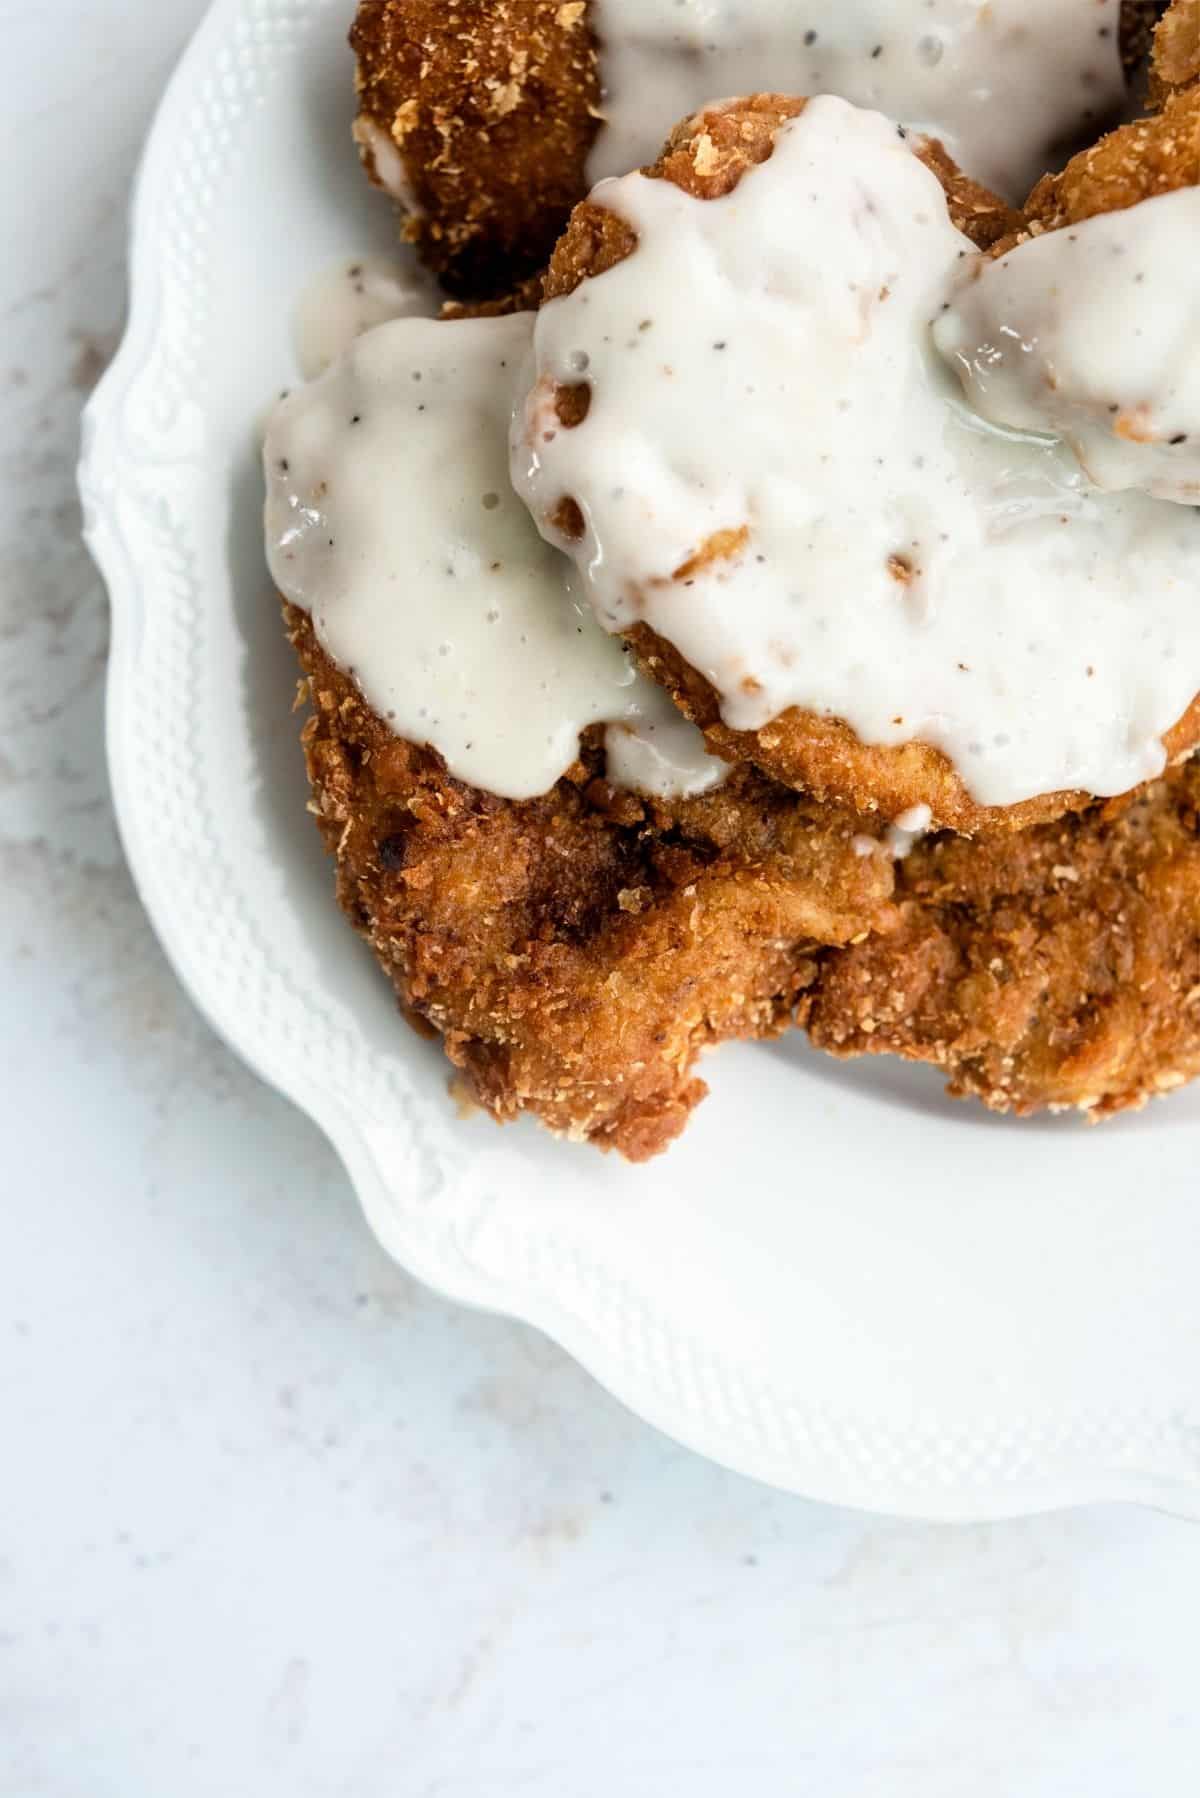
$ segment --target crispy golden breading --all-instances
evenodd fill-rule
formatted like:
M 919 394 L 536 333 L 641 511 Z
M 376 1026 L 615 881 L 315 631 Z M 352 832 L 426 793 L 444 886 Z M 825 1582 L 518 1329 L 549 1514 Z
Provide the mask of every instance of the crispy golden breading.
M 350 39 L 357 54 L 360 118 L 385 134 L 399 154 L 418 209 L 406 226 L 432 266 L 460 296 L 486 296 L 505 289 L 545 264 L 573 206 L 588 191 L 587 158 L 601 121 L 600 71 L 589 0 L 361 0 Z M 1121 48 L 1129 73 L 1144 59 L 1162 0 L 1121 0 Z M 360 127 L 360 149 L 369 175 L 378 180 L 375 158 Z
M 373 948 L 408 1012 L 436 1028 L 481 1105 L 500 1121 L 527 1110 L 555 1131 L 642 1161 L 676 1137 L 706 1089 L 693 1070 L 700 1052 L 723 1039 L 771 1035 L 788 1026 L 797 999 L 814 975 L 816 950 L 891 924 L 892 866 L 885 855 L 855 851 L 861 819 L 817 806 L 745 768 L 711 794 L 661 807 L 607 787 L 598 739 L 572 774 L 541 799 L 516 804 L 450 779 L 436 753 L 396 738 L 319 648 L 306 615 L 286 606 L 285 616 L 314 707 L 303 736 L 317 819 L 336 866 L 341 907 Z
M 1014 836 L 973 842 L 950 836 L 927 840 L 898 869 L 897 898 L 903 921 L 898 931 L 826 957 L 820 978 L 800 1008 L 814 1044 L 839 1056 L 892 1053 L 942 1068 L 954 1096 L 974 1095 L 994 1110 L 1026 1114 L 1045 1107 L 1081 1108 L 1092 1118 L 1105 1117 L 1172 1090 L 1200 1073 L 1200 768 L 1194 760 L 1135 797 Z
M 1135 86 L 1147 72 L 1157 27 L 1169 4 L 1169 0 L 1123 0 L 1119 31 L 1121 57 L 1128 81 Z
M 666 640 L 642 624 L 628 634 L 642 669 L 669 690 L 682 711 L 703 729 L 711 750 L 731 761 L 749 759 L 780 780 L 817 798 L 894 819 L 911 807 L 927 804 L 937 825 L 969 835 L 1016 832 L 1086 806 L 1091 796 L 1080 792 L 1049 793 L 1007 808 L 980 807 L 972 798 L 950 760 L 938 750 L 918 741 L 893 747 L 864 744 L 844 721 L 792 709 L 756 732 L 735 732 L 721 721 L 718 693 Z M 1189 754 L 1200 740 L 1200 701 L 1199 697 L 1164 739 L 1170 762 Z
M 361 0 L 350 40 L 357 55 L 360 117 L 385 133 L 401 157 L 417 209 L 407 224 L 424 257 L 454 294 L 479 297 L 506 291 L 543 266 L 574 202 L 587 190 L 586 159 L 599 125 L 599 79 L 596 52 L 582 0 Z M 374 155 L 359 125 L 360 150 L 369 175 L 378 178 Z
M 1172 90 L 1189 86 L 1200 80 L 1200 0 L 1174 0 L 1154 35 L 1152 62 L 1152 94 L 1160 101 Z
M 1053 793 L 1011 807 L 991 808 L 977 804 L 947 756 L 919 741 L 893 747 L 865 745 L 844 721 L 792 708 L 756 732 L 735 731 L 722 723 L 718 693 L 669 643 L 643 623 L 627 633 L 643 670 L 671 692 L 681 710 L 704 730 L 713 751 L 731 761 L 751 760 L 775 778 L 819 798 L 894 818 L 915 805 L 929 805 L 936 824 L 966 833 L 1024 828 L 1088 803 L 1086 793 Z M 729 193 L 746 172 L 769 157 L 779 125 L 803 110 L 804 101 L 769 95 L 709 109 L 678 127 L 651 173 L 706 201 Z M 633 230 L 617 215 L 586 200 L 577 208 L 550 264 L 545 291 L 547 301 L 574 290 L 582 281 L 605 272 L 637 248 Z M 924 145 L 919 153 L 943 183 L 954 223 L 982 248 L 1018 240 L 1020 221 L 1012 209 L 961 174 L 938 145 Z M 1188 752 L 1200 739 L 1200 699 L 1166 737 L 1171 758 Z M 560 389 L 557 411 L 568 429 L 586 416 L 586 386 Z M 569 536 L 582 529 L 581 513 L 569 496 L 556 511 L 552 522 Z
M 1035 231 L 1052 230 L 1079 223 L 1092 216 L 1122 210 L 1151 197 L 1200 183 L 1200 87 L 1194 86 L 1166 96 L 1161 112 L 1122 126 L 1073 158 L 1061 173 L 1045 177 L 1033 191 L 1026 206 L 1027 219 Z

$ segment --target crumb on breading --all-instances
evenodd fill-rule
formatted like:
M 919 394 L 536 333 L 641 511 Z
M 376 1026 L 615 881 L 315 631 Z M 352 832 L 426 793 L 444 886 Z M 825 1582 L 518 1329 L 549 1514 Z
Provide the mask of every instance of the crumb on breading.
M 307 615 L 286 606 L 286 620 L 314 706 L 303 736 L 317 822 L 336 865 L 339 903 L 378 957 L 406 1011 L 435 1028 L 480 1105 L 499 1121 L 529 1111 L 553 1130 L 643 1161 L 676 1137 L 706 1089 L 694 1070 L 701 1052 L 723 1039 L 771 1035 L 787 1027 L 821 948 L 890 924 L 893 871 L 886 854 L 862 854 L 863 819 L 814 804 L 744 768 L 711 793 L 666 806 L 608 786 L 596 730 L 586 739 L 579 764 L 544 797 L 523 803 L 500 799 L 451 779 L 436 752 L 397 738 L 319 648 Z
M 1023 1115 L 1046 1108 L 1078 1109 L 1099 1120 L 1175 1089 L 1200 1074 L 1200 765 L 1194 760 L 1138 795 L 1008 837 L 973 842 L 945 835 L 920 844 L 896 871 L 900 929 L 827 956 L 800 1009 L 815 1046 L 841 1056 L 888 1053 L 937 1066 L 955 1096 L 974 1096 L 994 1110 Z

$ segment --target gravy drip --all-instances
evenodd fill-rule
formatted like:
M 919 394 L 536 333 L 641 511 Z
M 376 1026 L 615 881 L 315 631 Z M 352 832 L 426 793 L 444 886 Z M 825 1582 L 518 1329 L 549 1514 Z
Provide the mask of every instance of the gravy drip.
M 981 416 L 995 424 L 1062 437 L 1069 443 L 1093 484 L 1107 491 L 1140 490 L 1192 506 L 1200 503 L 1200 256 L 1200 189 L 1186 188 L 1028 240 L 1002 258 L 980 263 L 935 326 L 936 345 L 959 375 L 968 401 Z
M 322 378 L 282 399 L 272 415 L 265 446 L 267 550 L 274 580 L 289 601 L 310 612 L 319 641 L 334 661 L 356 679 L 368 703 L 403 737 L 435 747 L 458 779 L 506 798 L 525 799 L 546 792 L 578 758 L 580 732 L 593 723 L 612 724 L 613 778 L 665 798 L 705 791 L 729 772 L 657 688 L 636 673 L 622 647 L 601 630 L 575 588 L 571 563 L 541 539 L 508 482 L 507 437 L 516 375 L 530 347 L 532 317 L 445 322 L 411 318 L 384 325 L 359 338 Z

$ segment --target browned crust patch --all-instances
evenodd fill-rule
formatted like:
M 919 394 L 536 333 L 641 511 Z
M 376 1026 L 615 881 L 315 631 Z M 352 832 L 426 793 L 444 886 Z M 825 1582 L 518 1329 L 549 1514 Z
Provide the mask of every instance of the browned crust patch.
M 1122 0 L 1120 17 L 1119 38 L 1122 63 L 1127 80 L 1134 85 L 1145 74 L 1150 56 L 1156 28 L 1168 4 L 1168 0 Z
M 426 259 L 456 295 L 488 297 L 509 291 L 527 276 L 541 270 L 573 204 L 586 189 L 586 159 L 599 125 L 599 80 L 596 51 L 583 0 L 360 0 L 350 39 L 356 54 L 360 114 L 388 136 L 403 161 L 418 209 L 405 226 Z M 377 179 L 370 152 L 363 153 L 367 173 Z
M 890 925 L 893 871 L 885 855 L 857 853 L 854 839 L 867 825 L 848 811 L 822 808 L 745 767 L 712 793 L 664 807 L 607 786 L 599 731 L 587 734 L 577 766 L 544 797 L 518 804 L 454 781 L 435 751 L 396 737 L 319 647 L 306 614 L 284 607 L 311 709 L 302 737 L 317 821 L 336 866 L 341 908 L 373 949 L 407 1015 L 433 1027 L 481 1106 L 500 1122 L 529 1111 L 553 1131 L 641 1161 L 658 1153 L 677 1135 L 706 1090 L 695 1071 L 702 1051 L 729 1038 L 769 1036 L 785 1028 L 815 969 L 818 950 Z
M 1098 1121 L 1172 1091 L 1200 1073 L 1200 769 L 1194 761 L 1136 796 L 1015 835 L 974 842 L 952 837 L 927 840 L 897 870 L 901 926 L 895 933 L 824 958 L 820 979 L 801 1002 L 803 1015 L 816 1046 L 837 1055 L 894 1054 L 941 1068 L 955 1096 L 974 1096 L 993 1110 L 1023 1115 L 1050 1107 L 1079 1109 Z
M 1060 173 L 1045 177 L 1032 192 L 1026 210 L 1029 228 L 1034 234 L 1078 223 L 1093 216 L 1123 210 L 1146 199 L 1200 183 L 1200 88 L 1192 87 L 1167 95 L 1161 111 L 1115 130 L 1073 158 Z
M 1200 0 L 1174 0 L 1154 34 L 1152 61 L 1152 92 L 1160 100 L 1172 90 L 1193 85 L 1200 79 Z

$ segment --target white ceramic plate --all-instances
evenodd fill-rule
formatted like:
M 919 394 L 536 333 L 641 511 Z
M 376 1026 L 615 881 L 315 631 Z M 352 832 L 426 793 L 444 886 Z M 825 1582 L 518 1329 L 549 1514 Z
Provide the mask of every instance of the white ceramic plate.
M 287 319 L 305 280 L 334 259 L 391 242 L 389 209 L 366 189 L 350 146 L 349 0 L 218 0 L 172 82 L 148 148 L 135 208 L 132 317 L 124 348 L 89 410 L 82 481 L 90 541 L 110 586 L 114 618 L 108 746 L 125 844 L 147 906 L 181 977 L 222 1035 L 329 1133 L 386 1248 L 421 1278 L 457 1298 L 526 1318 L 557 1338 L 636 1411 L 711 1457 L 797 1492 L 891 1512 L 978 1519 L 1097 1498 L 1134 1497 L 1200 1515 L 1199 1092 L 1098 1130 L 1071 1121 L 1013 1124 L 943 1099 L 936 1075 L 882 1062 L 836 1065 L 794 1042 L 720 1052 L 707 1067 L 713 1093 L 676 1149 L 641 1171 L 523 1128 L 457 1119 L 440 1055 L 400 1023 L 388 988 L 335 910 L 328 866 L 309 818 L 292 701 L 295 675 L 261 559 L 256 430 L 264 403 L 294 377 Z

